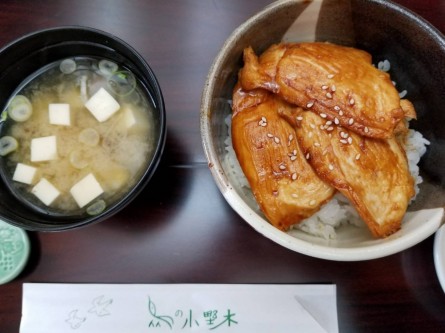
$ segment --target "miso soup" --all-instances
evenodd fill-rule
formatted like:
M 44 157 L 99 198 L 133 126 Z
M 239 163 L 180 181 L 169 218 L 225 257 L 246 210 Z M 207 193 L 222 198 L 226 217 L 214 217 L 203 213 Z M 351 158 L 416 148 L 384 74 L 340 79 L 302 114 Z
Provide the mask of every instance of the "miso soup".
M 89 57 L 76 57 L 52 63 L 22 83 L 1 114 L 0 145 L 2 176 L 16 197 L 29 206 L 47 214 L 63 215 L 98 214 L 124 196 L 140 179 L 152 157 L 155 149 L 154 119 L 152 102 L 143 87 L 131 71 L 109 60 Z

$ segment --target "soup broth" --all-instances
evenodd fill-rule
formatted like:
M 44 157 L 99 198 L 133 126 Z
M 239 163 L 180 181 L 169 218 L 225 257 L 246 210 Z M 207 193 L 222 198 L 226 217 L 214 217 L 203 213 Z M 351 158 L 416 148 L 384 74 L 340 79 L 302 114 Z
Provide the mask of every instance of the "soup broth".
M 142 86 L 130 71 L 108 60 L 88 57 L 77 57 L 53 63 L 40 71 L 20 86 L 2 113 L 0 145 L 2 176 L 16 197 L 26 204 L 47 214 L 66 215 L 97 214 L 127 194 L 141 177 L 153 155 L 155 146 L 153 107 Z

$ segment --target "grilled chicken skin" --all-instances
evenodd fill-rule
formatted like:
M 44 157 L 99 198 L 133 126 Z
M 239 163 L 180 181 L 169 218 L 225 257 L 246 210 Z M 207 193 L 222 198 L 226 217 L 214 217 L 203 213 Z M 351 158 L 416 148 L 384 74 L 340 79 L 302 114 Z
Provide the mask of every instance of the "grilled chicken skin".
M 282 116 L 295 125 L 297 138 L 303 152 L 318 176 L 335 188 L 347 197 L 354 206 L 375 237 L 385 237 L 400 229 L 401 223 L 411 198 L 414 194 L 414 182 L 409 171 L 405 152 L 395 137 L 388 139 L 374 139 L 361 136 L 349 130 L 334 124 L 330 121 L 312 112 L 294 109 L 292 113 L 281 113 Z
M 280 230 L 286 230 L 291 226 L 312 215 L 335 194 L 335 189 L 320 179 L 305 159 L 296 140 L 295 129 L 284 119 L 279 114 L 292 107 L 280 98 L 262 89 L 245 91 L 238 84 L 233 91 L 232 144 L 242 169 L 251 187 L 256 200 L 262 211 L 271 223 Z
M 243 88 L 247 90 L 263 88 L 279 95 L 292 104 L 311 110 L 320 115 L 325 115 L 327 119 L 332 121 L 336 120 L 343 126 L 363 136 L 378 138 L 389 138 L 393 136 L 394 128 L 405 117 L 400 102 L 399 95 L 388 74 L 376 69 L 371 62 L 371 55 L 364 51 L 348 47 L 325 43 L 316 42 L 312 43 L 297 43 L 273 45 L 258 58 L 251 47 L 244 49 L 244 66 L 240 73 L 240 81 Z

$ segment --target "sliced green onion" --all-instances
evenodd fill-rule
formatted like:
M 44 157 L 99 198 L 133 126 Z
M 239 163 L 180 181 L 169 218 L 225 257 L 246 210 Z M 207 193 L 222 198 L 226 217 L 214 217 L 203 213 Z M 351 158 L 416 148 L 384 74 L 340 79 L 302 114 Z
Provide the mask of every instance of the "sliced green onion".
M 94 129 L 92 128 L 84 128 L 79 134 L 79 141 L 84 144 L 91 146 L 95 146 L 99 143 L 100 137 L 99 133 Z
M 2 122 L 6 121 L 8 117 L 8 113 L 7 110 L 5 110 L 1 113 L 0 118 L 0 122 Z
M 8 115 L 14 120 L 20 122 L 22 122 L 28 120 L 32 114 L 32 105 L 28 98 L 23 95 L 16 95 L 10 102 L 7 108 Z
M 89 164 L 89 162 L 87 158 L 85 153 L 81 150 L 79 149 L 75 149 L 77 150 L 73 150 L 69 155 L 69 159 L 70 163 L 73 167 L 78 169 L 82 169 L 88 166 Z
M 86 210 L 87 214 L 92 215 L 92 216 L 97 215 L 104 211 L 106 207 L 106 204 L 104 200 L 99 200 L 89 206 Z
M 62 73 L 67 74 L 73 73 L 76 69 L 77 66 L 75 61 L 72 59 L 65 59 L 60 63 L 59 68 Z
M 136 86 L 136 80 L 134 76 L 131 72 L 127 71 L 119 71 L 110 77 L 108 81 L 108 85 L 114 94 L 121 96 L 125 96 L 129 94 L 135 90 Z
M 14 151 L 18 148 L 18 143 L 16 139 L 14 137 L 10 136 L 4 136 L 0 138 L 0 156 L 5 156 L 10 153 Z
M 110 76 L 118 70 L 118 65 L 115 63 L 111 61 L 103 59 L 99 61 L 98 65 L 100 73 L 106 77 L 108 77 Z

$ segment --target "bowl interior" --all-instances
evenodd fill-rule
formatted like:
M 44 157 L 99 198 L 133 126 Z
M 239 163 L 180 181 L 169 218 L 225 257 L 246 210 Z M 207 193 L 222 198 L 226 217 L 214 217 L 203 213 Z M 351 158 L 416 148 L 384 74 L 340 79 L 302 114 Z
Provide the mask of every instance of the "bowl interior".
M 0 215 L 5 221 L 28 230 L 51 231 L 69 229 L 100 221 L 114 214 L 128 204 L 143 188 L 148 182 L 158 165 L 165 141 L 165 113 L 163 96 L 156 78 L 152 70 L 142 57 L 130 46 L 121 40 L 104 32 L 84 27 L 60 27 L 39 31 L 22 37 L 0 50 L 0 78 L 4 84 L 0 92 L 0 109 L 3 110 L 8 100 L 20 84 L 31 75 L 50 63 L 72 57 L 96 57 L 109 59 L 132 72 L 138 80 L 144 93 L 153 106 L 155 137 L 155 150 L 143 174 L 134 187 L 122 198 L 106 208 L 101 214 L 93 216 L 78 215 L 68 216 L 58 216 L 35 211 L 20 201 L 12 194 L 4 180 L 0 184 Z
M 445 172 L 443 164 L 445 150 L 443 142 L 445 135 L 440 126 L 445 120 L 445 114 L 442 110 L 445 98 L 442 92 L 445 88 L 443 60 L 445 55 L 445 38 L 427 22 L 403 7 L 381 0 L 316 0 L 311 2 L 294 0 L 273 3 L 235 30 L 226 42 L 212 65 L 202 97 L 201 126 L 203 145 L 216 183 L 231 206 L 250 224 L 258 231 L 274 241 L 295 251 L 322 258 L 337 260 L 360 260 L 376 258 L 397 252 L 417 243 L 435 232 L 441 223 L 445 192 L 444 188 Z M 272 44 L 281 41 L 326 41 L 364 49 L 372 54 L 374 65 L 383 60 L 389 60 L 391 64 L 390 74 L 400 92 L 406 89 L 407 97 L 415 106 L 418 118 L 409 125 L 423 134 L 431 143 L 420 164 L 423 182 L 420 186 L 420 194 L 410 208 L 401 231 L 384 240 L 375 240 L 365 228 L 341 227 L 336 240 L 325 240 L 295 230 L 287 233 L 276 230 L 264 219 L 250 191 L 243 188 L 241 183 L 231 171 L 231 167 L 227 162 L 226 144 L 227 134 L 226 117 L 231 113 L 230 104 L 232 90 L 237 78 L 238 71 L 242 65 L 242 50 L 249 45 L 259 54 Z M 425 209 L 420 213 L 415 211 Z

